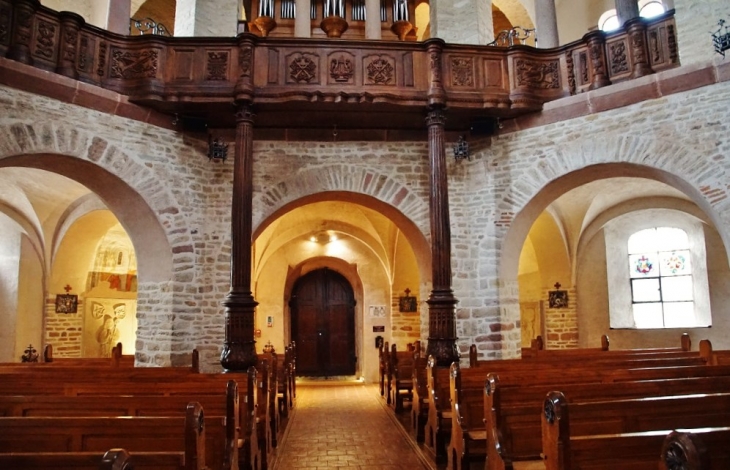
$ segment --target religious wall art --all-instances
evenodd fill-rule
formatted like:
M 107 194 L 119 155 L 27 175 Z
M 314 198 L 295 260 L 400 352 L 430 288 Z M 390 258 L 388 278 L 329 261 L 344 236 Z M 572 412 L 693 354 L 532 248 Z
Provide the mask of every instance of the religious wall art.
M 407 295 L 399 297 L 399 311 L 405 313 L 418 312 L 418 304 L 416 296 L 410 296 L 410 289 L 406 288 L 404 292 Z
M 68 293 L 72 290 L 71 285 L 67 285 L 64 288 L 67 294 L 60 294 L 56 295 L 55 306 L 55 313 L 77 313 L 78 307 L 78 296 L 73 294 Z
M 126 304 L 122 303 L 113 304 L 111 309 L 99 302 L 92 302 L 92 317 L 100 321 L 95 333 L 95 337 L 98 348 L 99 357 L 111 357 L 113 347 L 119 342 L 120 336 L 120 332 L 118 326 L 119 321 L 126 317 Z
M 549 291 L 549 308 L 566 308 L 568 305 L 568 294 L 566 290 L 559 290 L 561 285 L 558 281 L 554 286 L 556 290 L 552 291 Z

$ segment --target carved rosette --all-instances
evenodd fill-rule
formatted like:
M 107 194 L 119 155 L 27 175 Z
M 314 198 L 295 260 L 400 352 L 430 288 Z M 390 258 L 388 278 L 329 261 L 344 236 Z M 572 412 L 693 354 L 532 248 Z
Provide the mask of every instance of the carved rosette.
M 515 64 L 516 78 L 518 86 L 536 89 L 560 89 L 559 63 L 557 60 L 553 61 L 538 61 L 523 59 L 518 59 Z
M 158 68 L 158 57 L 159 51 L 154 49 L 150 49 L 131 51 L 125 51 L 114 48 L 112 50 L 110 78 L 132 79 L 147 78 L 155 78 Z
M 609 53 L 611 68 L 611 75 L 613 76 L 629 71 L 628 58 L 626 52 L 626 45 L 624 41 L 617 41 L 609 44 Z
M 55 24 L 40 20 L 37 23 L 36 47 L 34 55 L 48 60 L 52 59 L 54 55 L 54 50 L 56 39 L 56 35 L 57 29 Z
M 354 62 L 354 58 L 351 53 L 342 52 L 338 52 L 331 55 L 329 59 L 329 83 L 353 84 L 355 71 Z
M 298 53 L 289 58 L 289 66 L 288 83 L 304 83 L 308 84 L 313 83 L 318 83 L 318 65 L 319 57 L 315 55 L 306 53 Z
M 451 60 L 451 74 L 452 86 L 467 87 L 474 87 L 474 60 L 470 57 L 453 57 Z
M 33 21 L 35 14 L 35 10 L 39 3 L 37 0 L 28 0 L 24 1 L 15 1 L 13 13 L 14 15 L 12 40 L 7 55 L 8 58 L 25 64 L 32 65 L 33 61 L 30 51 L 30 46 L 33 29 Z
M 227 80 L 228 76 L 229 51 L 207 51 L 206 80 L 215 81 L 222 81 Z
M 393 57 L 389 56 L 379 56 L 375 57 L 369 57 L 365 59 L 368 63 L 365 69 L 366 76 L 365 76 L 364 84 L 375 85 L 391 85 L 395 84 L 395 61 Z

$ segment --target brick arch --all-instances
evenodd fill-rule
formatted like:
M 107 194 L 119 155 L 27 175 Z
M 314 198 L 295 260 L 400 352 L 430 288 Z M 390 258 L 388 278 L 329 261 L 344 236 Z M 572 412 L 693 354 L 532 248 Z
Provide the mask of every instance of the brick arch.
M 137 253 L 140 282 L 164 282 L 170 280 L 173 272 L 173 250 L 169 242 L 169 235 L 164 227 L 164 220 L 175 215 L 178 211 L 167 191 L 151 171 L 105 139 L 87 133 L 76 128 L 60 126 L 56 123 L 21 124 L 17 123 L 0 128 L 0 167 L 12 166 L 41 169 L 67 177 L 85 186 L 97 194 L 121 222 L 134 244 Z M 135 181 L 135 187 L 129 185 L 126 181 Z

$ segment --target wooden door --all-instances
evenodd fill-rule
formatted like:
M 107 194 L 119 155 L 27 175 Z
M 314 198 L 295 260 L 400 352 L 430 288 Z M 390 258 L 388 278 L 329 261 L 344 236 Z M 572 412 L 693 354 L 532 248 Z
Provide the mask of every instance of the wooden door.
M 327 268 L 323 268 L 304 275 L 295 283 L 290 304 L 291 312 L 292 337 L 297 343 L 297 371 L 299 375 L 316 376 L 353 375 L 355 371 L 356 358 L 355 354 L 354 295 L 352 287 L 343 276 Z

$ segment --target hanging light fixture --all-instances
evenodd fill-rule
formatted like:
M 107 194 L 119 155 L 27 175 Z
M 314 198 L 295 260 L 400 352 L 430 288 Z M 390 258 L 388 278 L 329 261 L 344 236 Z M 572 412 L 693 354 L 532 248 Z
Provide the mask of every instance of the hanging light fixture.
M 469 143 L 465 139 L 463 135 L 461 135 L 458 140 L 454 145 L 453 149 L 454 157 L 457 162 L 465 159 L 470 160 Z
M 209 134 L 209 140 L 208 157 L 210 161 L 219 162 L 223 162 L 227 159 L 227 155 L 228 149 L 229 144 L 223 141 L 219 137 L 214 138 Z

